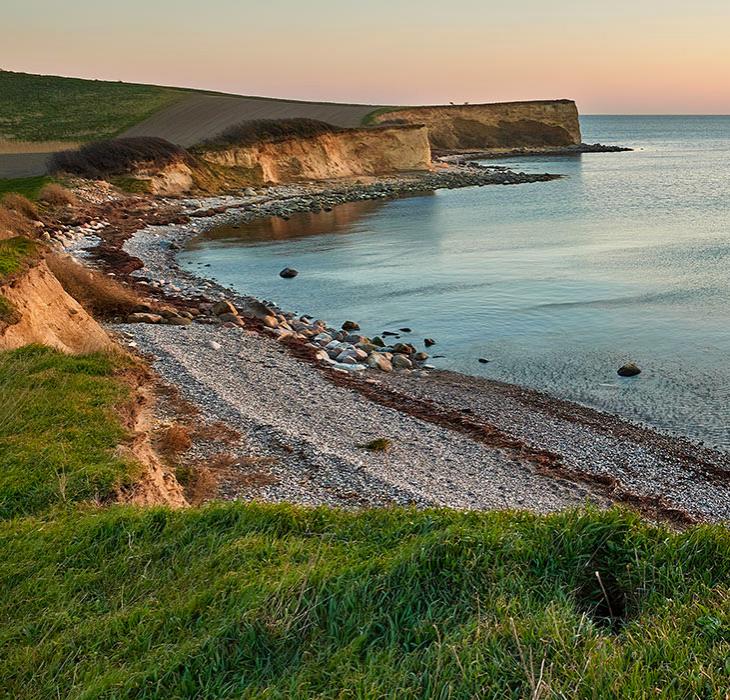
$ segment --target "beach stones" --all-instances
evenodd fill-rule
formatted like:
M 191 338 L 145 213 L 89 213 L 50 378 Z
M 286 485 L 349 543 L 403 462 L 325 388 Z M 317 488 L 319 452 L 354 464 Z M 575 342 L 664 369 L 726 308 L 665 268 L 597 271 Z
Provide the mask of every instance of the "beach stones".
M 394 354 L 392 361 L 392 366 L 397 369 L 412 369 L 413 365 L 412 361 L 404 355 L 400 354 Z
M 295 277 L 299 274 L 298 271 L 292 268 L 287 267 L 280 271 L 279 276 L 285 279 L 291 279 Z
M 412 355 L 416 353 L 416 349 L 413 345 L 405 343 L 398 343 L 393 346 L 393 353 Z
M 213 305 L 211 311 L 214 315 L 219 316 L 226 313 L 237 314 L 237 310 L 234 305 L 230 302 L 226 300 L 221 300 Z
M 350 320 L 346 320 L 341 326 L 342 330 L 347 331 L 353 331 L 360 330 L 360 325 L 356 322 Z
M 367 363 L 370 368 L 379 370 L 385 372 L 393 372 L 393 366 L 390 360 L 382 353 L 372 353 L 368 358 Z
M 634 363 L 626 363 L 621 367 L 617 370 L 617 374 L 622 377 L 632 377 L 636 376 L 640 374 L 642 370 Z
M 160 314 L 136 312 L 128 315 L 126 319 L 127 323 L 144 323 L 153 324 L 162 323 L 163 318 Z

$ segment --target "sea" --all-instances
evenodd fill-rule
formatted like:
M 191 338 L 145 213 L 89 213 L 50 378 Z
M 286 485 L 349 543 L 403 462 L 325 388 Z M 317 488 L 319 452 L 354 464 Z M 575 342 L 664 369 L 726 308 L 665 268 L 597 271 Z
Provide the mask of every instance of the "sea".
M 560 173 L 560 180 L 525 185 L 473 187 L 387 201 L 344 204 L 328 212 L 219 228 L 191 242 L 179 259 L 190 270 L 201 270 L 222 284 L 338 325 L 348 318 L 359 322 L 366 335 L 411 328 L 404 338 L 419 345 L 424 338 L 434 338 L 431 363 L 437 367 L 529 387 L 730 451 L 730 116 L 586 116 L 581 118 L 584 141 L 632 147 L 632 152 L 512 158 L 488 162 L 522 171 Z M 633 361 L 643 370 L 636 378 L 620 378 L 616 369 Z M 282 267 L 296 268 L 300 275 L 291 281 L 277 276 Z

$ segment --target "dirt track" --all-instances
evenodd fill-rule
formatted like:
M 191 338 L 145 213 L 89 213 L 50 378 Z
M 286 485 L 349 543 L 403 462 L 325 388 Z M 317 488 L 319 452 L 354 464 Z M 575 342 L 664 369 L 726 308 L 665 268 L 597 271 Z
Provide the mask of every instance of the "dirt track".
M 316 119 L 344 127 L 358 127 L 366 115 L 375 110 L 378 106 L 293 101 L 254 97 L 246 97 L 194 94 L 164 109 L 125 132 L 121 136 L 158 136 L 185 147 L 190 146 L 217 135 L 230 126 L 247 120 L 301 117 Z M 45 174 L 47 168 L 47 161 L 51 153 L 6 153 L 0 153 L 0 178 L 18 178 Z
M 158 136 L 185 147 L 191 146 L 219 134 L 228 127 L 247 120 L 301 117 L 316 119 L 344 127 L 354 127 L 360 125 L 364 117 L 378 106 L 328 103 L 313 103 L 251 97 L 229 97 L 202 94 L 191 96 L 166 108 L 125 132 L 122 136 Z

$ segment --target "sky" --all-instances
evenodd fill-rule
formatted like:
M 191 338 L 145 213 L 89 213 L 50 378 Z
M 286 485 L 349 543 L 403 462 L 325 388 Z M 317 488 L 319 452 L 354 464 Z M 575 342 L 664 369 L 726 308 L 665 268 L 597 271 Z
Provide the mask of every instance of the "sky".
M 416 104 L 574 98 L 583 114 L 730 114 L 730 0 L 512 0 L 361 0 L 128 0 L 112 3 L 86 0 L 3 0 L 0 16 L 0 68 L 26 72 L 193 87 L 242 94 L 376 104 Z

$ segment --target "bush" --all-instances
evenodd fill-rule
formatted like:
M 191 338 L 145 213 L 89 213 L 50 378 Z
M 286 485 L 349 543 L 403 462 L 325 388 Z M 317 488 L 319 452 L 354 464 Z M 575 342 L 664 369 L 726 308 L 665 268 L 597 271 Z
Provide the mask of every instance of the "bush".
M 24 196 L 16 193 L 8 193 L 2 197 L 2 204 L 8 209 L 12 210 L 25 217 L 32 220 L 38 220 L 39 218 L 38 211 L 34 203 Z
M 38 196 L 39 200 L 53 206 L 77 205 L 78 201 L 75 195 L 71 191 L 64 187 L 55 183 L 49 183 L 42 188 Z
M 59 152 L 52 157 L 50 165 L 51 172 L 64 172 L 91 179 L 102 179 L 112 176 L 125 175 L 136 171 L 140 166 L 160 168 L 172 163 L 179 162 L 191 163 L 192 159 L 186 150 L 161 138 L 153 137 L 137 137 L 108 140 L 87 144 L 76 150 Z
M 53 254 L 47 256 L 46 260 L 49 267 L 66 292 L 76 300 L 92 315 L 101 318 L 106 318 L 118 315 L 123 315 L 137 310 L 141 302 L 140 297 L 133 291 L 102 272 L 85 267 L 69 256 Z
M 204 142 L 199 146 L 199 150 L 221 149 L 232 146 L 246 146 L 260 143 L 275 142 L 292 138 L 309 138 L 328 133 L 338 133 L 346 130 L 344 129 L 321 121 L 304 118 L 294 118 L 290 119 L 270 120 L 253 120 L 244 122 L 229 128 L 216 137 Z

